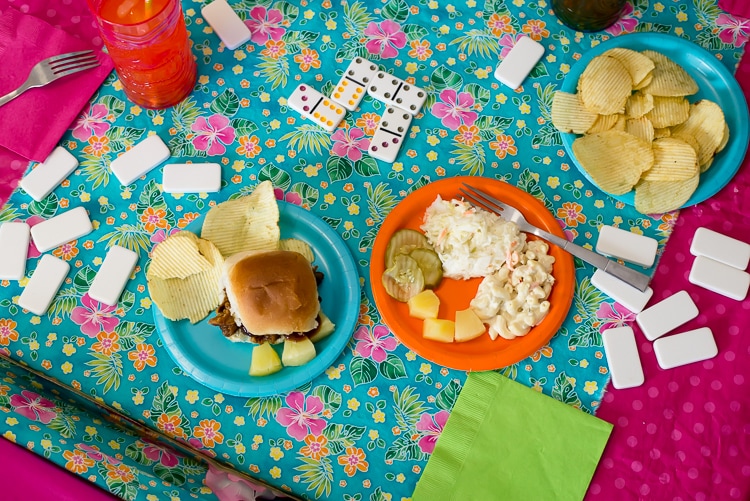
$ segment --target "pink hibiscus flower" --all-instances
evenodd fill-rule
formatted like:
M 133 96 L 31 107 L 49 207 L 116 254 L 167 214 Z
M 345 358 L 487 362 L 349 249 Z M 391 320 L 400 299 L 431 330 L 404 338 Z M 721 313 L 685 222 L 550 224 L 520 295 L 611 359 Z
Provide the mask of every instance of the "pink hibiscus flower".
M 716 23 L 720 30 L 719 37 L 725 44 L 732 45 L 739 47 L 743 46 L 747 41 L 750 34 L 750 19 L 740 18 L 721 13 L 717 18 Z
M 603 320 L 599 330 L 603 333 L 606 329 L 621 327 L 633 322 L 635 319 L 635 314 L 623 306 L 618 303 L 610 303 L 602 302 L 596 313 L 597 318 Z
M 450 415 L 447 410 L 441 410 L 433 416 L 427 413 L 423 413 L 416 425 L 416 429 L 424 434 L 418 441 L 418 445 L 424 453 L 433 453 L 437 441 Z
M 33 239 L 30 239 L 29 244 L 27 255 L 28 258 L 35 258 L 40 257 L 42 253 L 38 250 L 33 241 Z M 34 215 L 25 220 L 29 227 L 32 227 L 46 220 L 43 217 Z
M 168 232 L 163 229 L 159 229 L 151 235 L 150 240 L 152 243 L 157 244 L 165 240 L 167 237 L 179 232 L 181 229 L 177 227 L 171 228 Z
M 306 398 L 300 391 L 293 391 L 288 394 L 285 401 L 289 407 L 280 408 L 276 415 L 276 420 L 283 426 L 287 427 L 288 434 L 299 441 L 304 440 L 308 433 L 316 436 L 321 434 L 326 425 L 326 421 L 319 417 L 324 407 L 322 401 L 316 396 L 309 396 Z
M 441 119 L 443 125 L 454 131 L 458 129 L 463 123 L 470 128 L 478 118 L 478 114 L 470 109 L 474 106 L 474 99 L 470 93 L 464 92 L 458 93 L 453 89 L 445 89 L 439 95 L 441 102 L 437 102 L 433 105 L 431 110 L 433 115 Z
M 292 192 L 284 193 L 283 189 L 279 188 L 274 188 L 274 193 L 276 199 L 300 206 L 302 205 L 302 198 L 297 192 Z
M 179 463 L 178 456 L 171 450 L 153 443 L 147 442 L 143 450 L 144 456 L 155 462 L 159 462 L 163 465 L 170 468 L 175 466 Z
M 406 35 L 401 29 L 399 24 L 391 20 L 385 20 L 380 23 L 370 22 L 363 32 L 370 40 L 364 45 L 370 54 L 379 55 L 384 59 L 397 57 L 399 49 L 403 48 L 406 44 Z
M 113 457 L 105 454 L 100 451 L 97 446 L 90 446 L 86 444 L 82 443 L 77 443 L 75 447 L 85 452 L 88 457 L 93 460 L 99 462 L 106 460 L 110 463 L 114 465 L 120 464 L 120 460 Z
M 365 326 L 361 326 L 355 333 L 353 337 L 358 341 L 355 348 L 358 354 L 365 358 L 369 358 L 378 363 L 385 361 L 387 357 L 387 351 L 392 351 L 398 346 L 398 342 L 392 335 L 391 337 L 388 328 L 382 325 L 377 325 L 371 331 Z
M 522 33 L 517 33 L 513 34 L 509 33 L 504 35 L 498 42 L 501 47 L 500 57 L 501 59 L 505 58 L 510 51 L 515 45 L 518 40 L 526 35 Z
M 10 402 L 16 412 L 33 421 L 39 421 L 44 424 L 48 424 L 58 415 L 54 410 L 56 405 L 49 400 L 33 392 L 24 389 L 20 394 L 15 394 L 11 396 Z
M 604 30 L 614 36 L 616 36 L 625 33 L 629 33 L 634 32 L 638 23 L 638 19 L 633 16 L 634 9 L 630 2 L 627 1 L 618 21 Z
M 91 338 L 96 337 L 99 332 L 113 332 L 115 328 L 119 323 L 119 319 L 113 315 L 116 307 L 103 304 L 93 299 L 87 293 L 82 296 L 81 300 L 82 306 L 75 307 L 71 313 L 71 318 L 76 324 L 81 325 L 81 332 Z
M 337 130 L 330 138 L 335 142 L 332 149 L 335 154 L 341 157 L 346 157 L 353 161 L 359 161 L 363 156 L 362 152 L 368 150 L 370 143 L 369 139 L 364 137 L 365 135 L 364 131 L 358 128 L 352 128 L 348 130 L 342 129 Z
M 280 10 L 274 9 L 267 10 L 265 6 L 256 6 L 250 12 L 250 19 L 244 21 L 252 34 L 251 39 L 254 43 L 262 45 L 270 39 L 278 42 L 287 30 L 281 26 L 284 18 Z
M 226 150 L 225 145 L 229 145 L 235 140 L 236 134 L 234 129 L 230 124 L 230 120 L 226 117 L 220 114 L 214 114 L 207 119 L 199 116 L 191 126 L 191 130 L 196 132 L 196 136 L 192 141 L 195 148 L 200 151 L 205 151 L 209 156 L 214 155 L 220 155 L 224 154 Z
M 103 104 L 96 104 L 92 106 L 88 105 L 84 110 L 77 120 L 73 129 L 72 135 L 77 139 L 82 141 L 86 141 L 92 136 L 102 137 L 111 126 L 105 120 L 108 114 L 108 108 Z

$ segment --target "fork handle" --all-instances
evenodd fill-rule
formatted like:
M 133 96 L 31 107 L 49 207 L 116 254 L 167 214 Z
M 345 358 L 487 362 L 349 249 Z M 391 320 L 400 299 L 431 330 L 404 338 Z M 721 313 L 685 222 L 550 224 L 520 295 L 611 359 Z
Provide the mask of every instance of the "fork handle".
M 530 225 L 523 230 L 534 234 L 552 243 L 587 263 L 616 277 L 641 291 L 645 291 L 649 284 L 650 280 L 649 276 L 609 259 L 602 255 L 587 249 L 555 235 Z
M 1 97 L 0 98 L 0 106 L 1 106 L 12 100 L 30 88 L 27 81 L 26 82 L 13 91 Z

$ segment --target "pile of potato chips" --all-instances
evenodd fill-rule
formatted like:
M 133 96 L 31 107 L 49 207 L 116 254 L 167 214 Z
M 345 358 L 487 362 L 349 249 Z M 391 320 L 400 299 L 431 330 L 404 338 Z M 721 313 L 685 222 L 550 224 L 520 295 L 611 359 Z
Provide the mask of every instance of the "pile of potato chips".
M 686 203 L 699 184 L 700 175 L 710 167 L 714 157 L 728 143 L 729 131 L 722 109 L 715 103 L 704 99 L 691 104 L 687 98 L 700 90 L 694 79 L 679 65 L 661 53 L 651 50 L 637 51 L 625 48 L 613 48 L 592 59 L 579 78 L 576 95 L 557 90 L 552 103 L 552 122 L 559 131 L 583 135 L 573 141 L 573 153 L 579 163 L 598 187 L 611 195 L 622 195 L 635 189 L 635 209 L 644 214 L 662 213 L 677 209 Z

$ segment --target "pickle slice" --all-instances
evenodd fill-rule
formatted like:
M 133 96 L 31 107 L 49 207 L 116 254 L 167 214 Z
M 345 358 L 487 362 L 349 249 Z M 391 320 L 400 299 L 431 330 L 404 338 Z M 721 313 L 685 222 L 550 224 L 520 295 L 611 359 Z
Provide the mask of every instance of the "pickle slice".
M 424 276 L 416 260 L 404 254 L 397 254 L 393 261 L 393 265 L 386 269 L 381 278 L 382 284 L 387 293 L 395 299 L 402 302 L 406 302 L 424 289 Z
M 416 261 L 424 276 L 424 287 L 431 289 L 437 287 L 442 279 L 443 274 L 442 263 L 438 255 L 434 250 L 427 248 L 414 248 L 408 255 Z
M 401 254 L 409 254 L 410 251 L 417 248 L 429 248 L 431 247 L 425 235 L 416 230 L 406 228 L 402 228 L 394 233 L 391 237 L 388 243 L 385 254 L 385 267 L 389 268 L 393 265 L 396 255 Z

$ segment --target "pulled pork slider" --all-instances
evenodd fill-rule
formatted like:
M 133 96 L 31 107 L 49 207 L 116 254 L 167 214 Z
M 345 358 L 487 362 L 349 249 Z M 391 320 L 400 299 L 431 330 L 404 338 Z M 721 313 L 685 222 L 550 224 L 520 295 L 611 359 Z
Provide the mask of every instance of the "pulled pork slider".
M 313 334 L 319 324 L 320 303 L 318 293 L 318 282 L 322 275 L 314 271 L 307 259 L 298 252 L 279 250 L 267 251 L 250 251 L 231 256 L 225 263 L 222 279 L 226 297 L 216 310 L 216 316 L 208 322 L 219 326 L 226 337 L 233 341 L 261 343 L 265 342 L 278 343 L 287 338 L 292 339 Z

